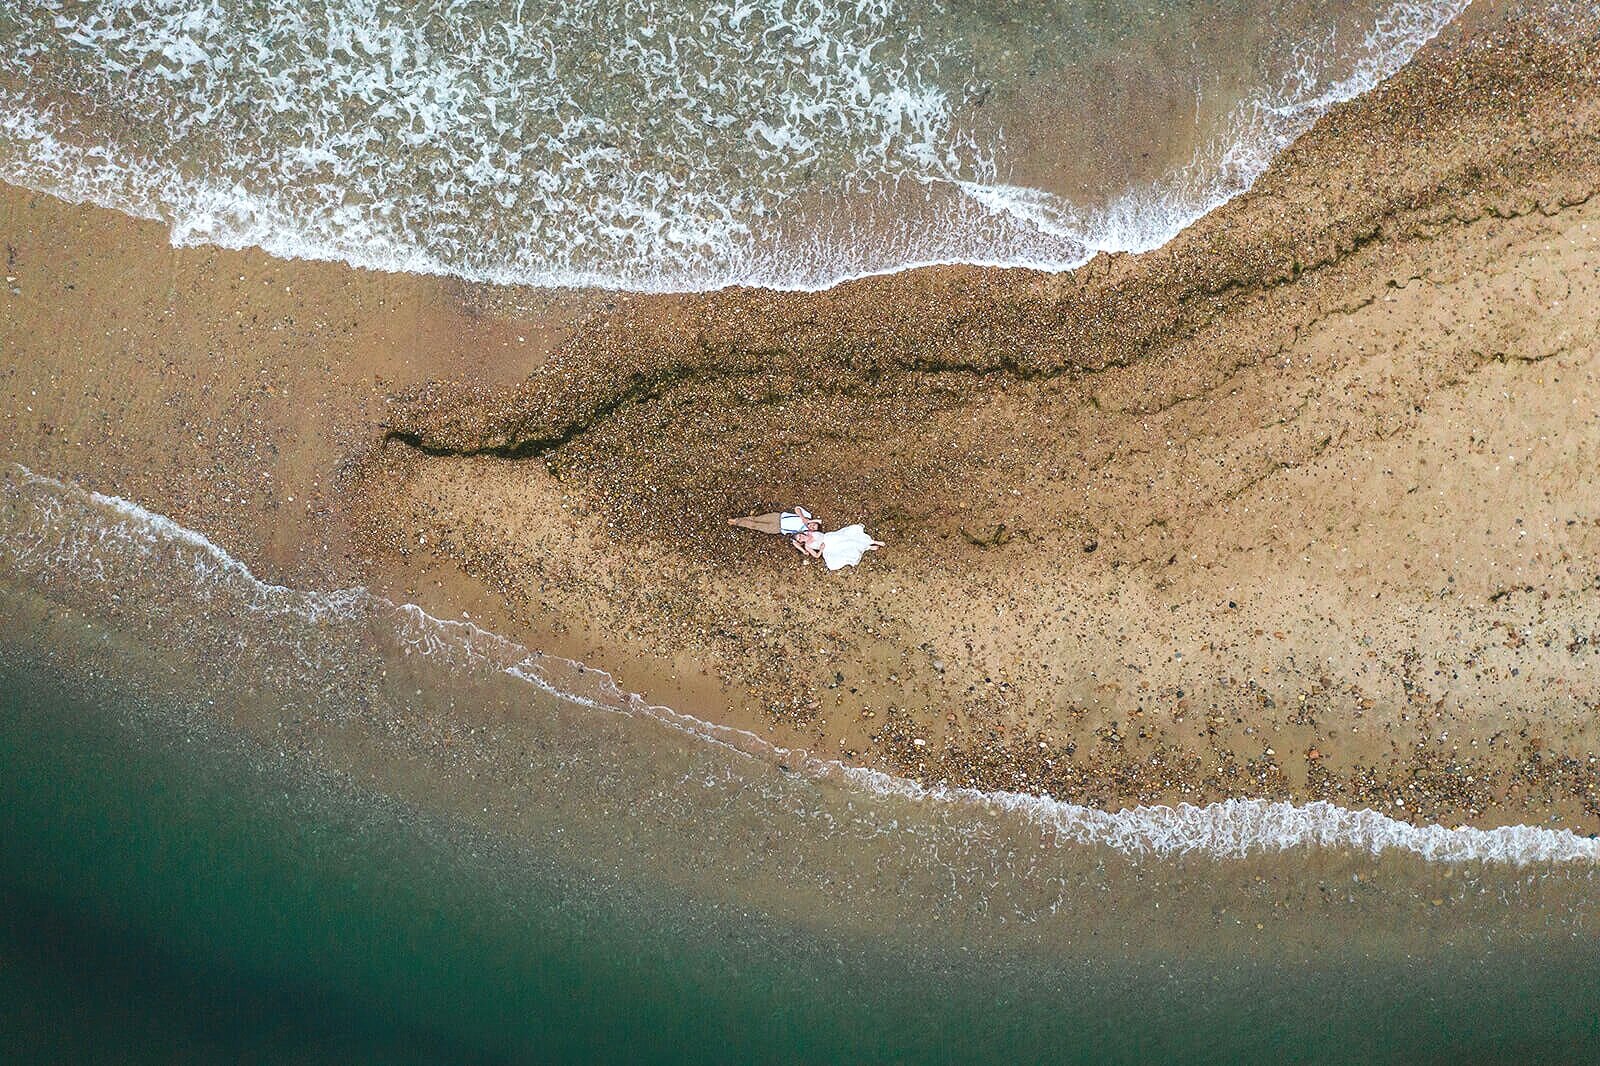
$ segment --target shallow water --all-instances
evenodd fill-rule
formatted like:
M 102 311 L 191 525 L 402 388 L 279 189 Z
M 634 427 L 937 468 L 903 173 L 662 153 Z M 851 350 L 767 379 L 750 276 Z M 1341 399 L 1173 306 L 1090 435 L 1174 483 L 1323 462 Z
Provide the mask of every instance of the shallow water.
M 525 284 L 692 291 L 739 283 L 803 289 L 918 263 L 954 261 L 1065 268 L 1103 250 L 1150 248 L 1254 180 L 1278 150 L 1331 104 L 1361 92 L 1395 69 L 1464 6 L 1464 0 L 1186 0 L 1154 6 L 1122 0 L 867 0 L 612 0 L 591 4 L 442 0 L 400 4 L 363 0 L 60 0 L 0 9 L 0 179 L 166 221 L 176 242 L 261 247 L 281 257 L 333 258 L 365 266 Z
M 13 468 L 0 471 L 0 1059 L 8 1061 L 581 1062 L 1592 1062 L 1600 1055 L 1599 843 L 1560 829 L 1413 827 L 1371 812 L 1261 802 L 1103 812 L 1052 797 L 932 791 L 765 743 L 620 694 L 605 676 L 358 590 L 306 591 L 267 585 L 205 538 L 135 506 Z M 0 8 L 0 178 L 167 221 L 176 238 L 492 280 L 690 290 L 740 281 L 801 288 L 930 259 L 1068 266 L 1097 248 L 1146 247 L 1250 182 L 1278 147 L 1328 104 L 1370 85 L 1428 38 L 1459 4 L 1168 5 L 1023 3 L 595 5 L 133 0 Z
M 1213 808 L 1141 834 L 1094 812 L 967 795 L 927 796 L 616 697 L 601 676 L 358 592 L 306 593 L 264 584 L 204 539 L 136 507 L 12 469 L 0 494 L 0 808 L 5 912 L 0 990 L 8 1048 L 48 1057 L 103 1058 L 137 1031 L 149 1059 L 298 1058 L 303 1045 L 328 1061 L 1308 1061 L 1586 1061 L 1600 1048 L 1595 842 L 1546 830 L 1458 836 L 1442 850 L 1401 826 L 1307 834 L 1252 809 Z

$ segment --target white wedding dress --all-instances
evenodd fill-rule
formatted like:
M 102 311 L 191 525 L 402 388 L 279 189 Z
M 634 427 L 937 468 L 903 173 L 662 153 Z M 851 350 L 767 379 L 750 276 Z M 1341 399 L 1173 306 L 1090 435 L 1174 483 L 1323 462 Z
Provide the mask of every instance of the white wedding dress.
M 853 524 L 838 530 L 823 534 L 822 558 L 827 567 L 831 571 L 858 564 L 872 542 L 872 538 L 866 533 L 863 524 Z

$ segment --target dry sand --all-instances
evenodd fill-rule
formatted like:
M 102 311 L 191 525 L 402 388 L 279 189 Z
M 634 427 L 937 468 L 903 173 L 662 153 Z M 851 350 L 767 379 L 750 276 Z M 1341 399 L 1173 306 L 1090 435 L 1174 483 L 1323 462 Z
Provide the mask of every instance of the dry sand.
M 921 270 L 808 295 L 739 290 L 691 298 L 491 290 L 211 249 L 169 249 L 162 227 L 8 188 L 0 198 L 9 275 L 0 322 L 0 410 L 16 413 L 0 456 L 132 498 L 205 533 L 271 578 L 316 588 L 359 582 L 615 672 L 624 685 L 687 712 L 924 780 L 1025 790 L 1103 806 L 1244 796 L 1326 798 L 1419 821 L 1546 821 L 1600 828 L 1600 196 L 1600 65 L 1587 47 L 1481 3 L 1389 84 L 1323 118 L 1245 195 L 1148 255 L 1104 257 L 1069 276 L 972 269 Z M 726 527 L 725 517 L 798 501 L 839 525 L 859 520 L 891 544 L 858 569 L 830 575 L 777 542 Z

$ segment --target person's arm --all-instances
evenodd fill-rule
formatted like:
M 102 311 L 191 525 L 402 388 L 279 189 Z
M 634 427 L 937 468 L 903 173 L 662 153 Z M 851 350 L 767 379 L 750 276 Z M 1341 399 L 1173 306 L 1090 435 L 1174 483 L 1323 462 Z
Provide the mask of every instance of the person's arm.
M 813 517 L 806 509 L 800 506 L 796 505 L 793 512 L 805 520 L 811 520 Z

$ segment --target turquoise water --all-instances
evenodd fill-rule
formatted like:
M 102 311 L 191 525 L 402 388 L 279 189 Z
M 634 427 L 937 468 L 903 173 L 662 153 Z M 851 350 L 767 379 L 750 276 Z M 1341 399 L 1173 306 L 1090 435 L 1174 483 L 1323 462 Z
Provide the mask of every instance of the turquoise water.
M 1553 828 L 1458 831 L 1329 806 L 1248 803 L 1106 812 L 1047 797 L 922 790 L 642 704 L 582 667 L 357 591 L 271 586 L 200 536 L 135 506 L 9 468 L 0 472 L 0 1062 L 1552 1063 L 1600 1061 L 1600 842 Z M 1147 247 L 1254 178 L 1274 150 L 1325 107 L 1383 76 L 1459 10 L 1459 2 L 1094 4 L 830 3 L 522 5 L 449 0 L 410 5 L 252 0 L 211 5 L 133 1 L 0 8 L 0 178 L 166 220 L 175 238 L 482 279 L 698 289 L 737 281 L 803 287 L 934 258 L 1064 267 L 1096 248 Z M 595 46 L 549 52 L 557 35 Z
M 1431 860 L 1409 846 L 1422 838 L 1347 835 L 1229 848 L 1214 828 L 1255 826 L 1247 812 L 1219 809 L 1188 825 L 1189 846 L 1142 850 L 1113 835 L 1070 836 L 1068 822 L 964 797 L 936 799 L 813 769 L 790 770 L 671 719 L 547 692 L 559 664 L 528 656 L 507 669 L 494 642 L 349 594 L 306 594 L 262 584 L 199 538 L 153 516 L 50 481 L 11 477 L 0 500 L 0 849 L 0 1053 L 7 1061 L 654 1062 L 1583 1062 L 1600 1050 L 1600 944 L 1595 937 L 1596 868 L 1586 840 L 1558 834 L 1475 837 Z
M 1 671 L 0 792 L 5 920 L 0 927 L 0 1050 L 9 1061 L 646 1062 L 1264 1062 L 1589 1061 L 1600 1046 L 1600 947 L 1556 912 L 1502 942 L 1493 927 L 1459 929 L 1423 950 L 1300 957 L 1276 937 L 1319 911 L 1274 916 L 1273 934 L 1247 947 L 1185 943 L 1166 929 L 1131 940 L 1122 920 L 1107 922 L 1102 954 L 954 950 L 937 942 L 893 944 L 796 928 L 749 909 L 701 906 L 647 880 L 591 880 L 533 848 L 415 810 L 251 750 L 223 728 L 165 732 L 171 720 L 110 685 L 59 676 L 7 654 Z M 1179 907 L 1184 893 L 1164 884 L 1154 891 Z M 1403 918 L 1380 904 L 1368 921 Z

